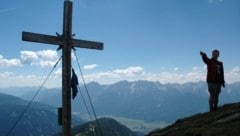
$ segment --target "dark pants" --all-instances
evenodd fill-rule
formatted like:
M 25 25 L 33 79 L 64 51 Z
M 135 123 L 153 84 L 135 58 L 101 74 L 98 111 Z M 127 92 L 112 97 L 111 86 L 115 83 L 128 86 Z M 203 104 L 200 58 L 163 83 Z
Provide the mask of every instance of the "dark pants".
M 219 83 L 208 83 L 208 89 L 210 97 L 209 98 L 209 103 L 210 111 L 216 110 L 218 106 L 218 98 L 221 91 L 221 84 Z

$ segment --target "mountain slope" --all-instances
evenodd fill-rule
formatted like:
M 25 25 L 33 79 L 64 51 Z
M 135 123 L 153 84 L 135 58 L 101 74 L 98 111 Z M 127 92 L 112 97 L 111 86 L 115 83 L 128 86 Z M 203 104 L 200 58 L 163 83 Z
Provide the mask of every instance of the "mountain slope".
M 181 119 L 177 121 L 172 125 L 161 130 L 157 130 L 148 134 L 147 136 L 239 136 L 240 134 L 240 103 L 237 103 L 233 104 L 228 104 L 221 107 L 216 111 L 199 114 L 187 118 Z
M 52 107 L 50 106 L 45 105 L 37 103 L 33 103 L 16 126 L 12 131 L 13 132 L 9 135 L 49 135 L 54 133 L 58 131 L 57 120 L 57 116 L 55 112 L 54 114 Z M 18 119 L 28 103 L 29 102 L 25 101 L 13 96 L 7 95 L 0 93 L 0 121 L 1 119 L 0 125 L 0 129 L 1 135 L 6 135 L 13 126 Z
M 116 121 L 116 120 L 109 118 L 102 118 L 98 120 L 99 122 L 100 128 L 103 136 L 137 136 L 137 133 L 134 132 L 130 130 L 130 129 Z M 100 134 L 96 126 L 96 123 L 92 121 L 80 126 L 74 127 L 72 132 L 74 136 L 82 136 L 80 135 L 88 136 L 97 135 L 95 136 L 100 136 Z

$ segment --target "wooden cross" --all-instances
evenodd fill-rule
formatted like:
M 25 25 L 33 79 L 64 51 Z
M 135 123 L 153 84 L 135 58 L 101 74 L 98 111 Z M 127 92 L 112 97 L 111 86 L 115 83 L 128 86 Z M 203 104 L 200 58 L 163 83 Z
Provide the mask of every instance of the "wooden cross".
M 71 49 L 74 47 L 87 48 L 92 49 L 103 50 L 103 43 L 83 40 L 73 39 L 72 36 L 72 2 L 68 0 L 64 0 L 63 25 L 63 33 L 62 35 L 54 36 L 47 35 L 34 33 L 26 32 L 22 32 L 22 40 L 25 41 L 35 42 L 42 43 L 58 45 L 62 48 L 62 101 L 62 120 L 61 120 L 63 124 L 62 131 L 63 136 L 70 136 L 71 134 Z

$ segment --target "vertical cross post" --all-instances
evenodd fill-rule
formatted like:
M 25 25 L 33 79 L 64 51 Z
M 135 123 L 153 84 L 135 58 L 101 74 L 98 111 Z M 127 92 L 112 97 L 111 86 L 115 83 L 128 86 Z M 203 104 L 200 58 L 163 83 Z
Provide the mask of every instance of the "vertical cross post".
M 65 1 L 64 3 L 63 22 L 63 32 L 62 36 L 65 40 L 65 43 L 63 47 L 62 45 L 62 60 L 63 58 L 62 65 L 62 107 L 63 105 L 62 118 L 63 126 L 62 130 L 63 136 L 70 136 L 71 134 L 71 56 L 72 40 L 71 42 L 72 34 L 72 2 L 68 1 Z

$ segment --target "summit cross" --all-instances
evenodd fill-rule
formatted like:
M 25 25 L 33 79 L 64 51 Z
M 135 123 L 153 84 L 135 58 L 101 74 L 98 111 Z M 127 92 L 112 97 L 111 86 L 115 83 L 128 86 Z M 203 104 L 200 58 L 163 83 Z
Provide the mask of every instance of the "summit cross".
M 22 31 L 22 40 L 25 41 L 35 42 L 42 43 L 57 45 L 59 45 L 62 50 L 62 108 L 61 121 L 63 126 L 62 127 L 62 132 L 63 136 L 70 136 L 71 134 L 71 49 L 75 47 L 93 49 L 99 50 L 103 50 L 103 43 L 99 42 L 80 40 L 72 38 L 72 2 L 68 0 L 64 1 L 63 23 L 63 31 L 62 35 L 53 36 L 49 35 L 35 33 L 27 32 Z

